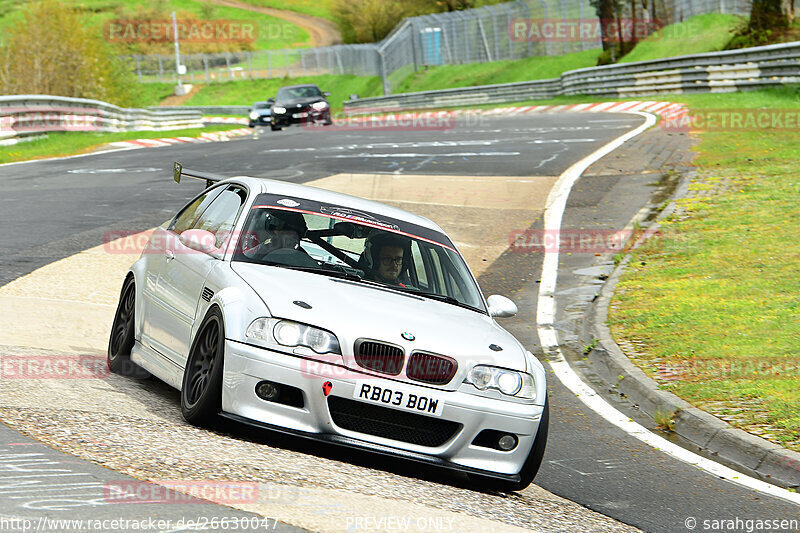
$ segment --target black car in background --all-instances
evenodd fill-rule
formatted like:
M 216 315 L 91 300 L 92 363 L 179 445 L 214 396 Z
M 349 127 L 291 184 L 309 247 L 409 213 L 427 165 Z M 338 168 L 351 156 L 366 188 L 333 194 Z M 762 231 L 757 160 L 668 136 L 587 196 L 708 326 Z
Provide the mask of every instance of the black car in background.
M 254 103 L 249 114 L 249 121 L 248 126 L 251 127 L 272 125 L 272 107 L 275 99 L 271 98 L 266 101 Z
M 330 105 L 326 98 L 330 93 L 323 93 L 316 85 L 307 84 L 282 87 L 277 93 L 272 109 L 272 120 L 271 129 L 274 131 L 293 124 L 320 123 L 328 125 L 332 124 Z

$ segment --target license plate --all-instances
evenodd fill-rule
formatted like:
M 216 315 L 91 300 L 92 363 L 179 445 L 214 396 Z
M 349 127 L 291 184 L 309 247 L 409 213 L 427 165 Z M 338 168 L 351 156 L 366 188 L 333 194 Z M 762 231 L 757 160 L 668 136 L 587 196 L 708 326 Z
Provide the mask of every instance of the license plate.
M 414 389 L 400 385 L 374 380 L 369 381 L 356 381 L 353 398 L 357 400 L 380 405 L 410 412 L 432 416 L 441 416 L 445 403 L 438 395 L 426 392 L 422 393 L 418 389 Z
M 309 114 L 304 112 L 302 113 L 297 113 L 293 114 L 293 118 L 306 118 L 308 115 Z

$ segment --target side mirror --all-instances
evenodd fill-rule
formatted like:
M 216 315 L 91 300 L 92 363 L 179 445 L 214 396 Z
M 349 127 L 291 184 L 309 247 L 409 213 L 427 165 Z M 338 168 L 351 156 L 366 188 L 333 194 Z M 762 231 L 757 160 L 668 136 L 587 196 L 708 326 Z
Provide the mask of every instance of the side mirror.
M 269 98 L 266 102 L 270 104 L 274 104 L 275 103 L 275 99 L 273 98 Z
M 185 246 L 193 250 L 211 255 L 220 253 L 220 250 L 216 246 L 216 238 L 214 234 L 206 230 L 196 229 L 190 229 L 192 230 L 187 230 L 180 234 L 179 241 Z
M 489 312 L 490 316 L 498 318 L 506 318 L 515 316 L 518 312 L 518 309 L 515 303 L 506 297 L 499 295 L 493 295 L 488 297 L 487 302 L 489 306 Z
M 325 97 L 329 97 L 331 93 L 327 91 L 324 91 L 323 94 Z

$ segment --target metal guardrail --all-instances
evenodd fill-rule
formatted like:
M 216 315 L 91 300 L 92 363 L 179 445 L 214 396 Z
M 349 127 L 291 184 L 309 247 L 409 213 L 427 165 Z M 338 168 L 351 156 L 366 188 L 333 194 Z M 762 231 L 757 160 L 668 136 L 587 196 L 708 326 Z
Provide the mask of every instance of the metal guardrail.
M 183 110 L 196 111 L 200 113 L 204 116 L 217 115 L 235 115 L 246 116 L 251 110 L 251 106 L 245 105 L 232 105 L 226 106 L 168 106 L 148 107 L 147 110 L 163 110 L 167 111 L 172 110 L 178 111 Z
M 15 144 L 20 138 L 52 132 L 87 131 L 118 132 L 122 131 L 157 130 L 166 130 L 203 127 L 202 114 L 197 110 L 173 109 L 162 111 L 150 109 L 135 109 L 123 108 L 97 100 L 40 95 L 16 95 L 12 96 L 0 96 L 0 144 Z
M 393 95 L 385 97 L 364 98 L 344 103 L 345 113 L 356 114 L 381 110 L 447 107 L 547 99 L 563 95 L 584 95 L 621 97 L 698 92 L 731 92 L 800 82 L 800 41 L 738 50 L 683 56 L 652 61 L 588 68 L 570 71 L 555 79 L 460 88 Z

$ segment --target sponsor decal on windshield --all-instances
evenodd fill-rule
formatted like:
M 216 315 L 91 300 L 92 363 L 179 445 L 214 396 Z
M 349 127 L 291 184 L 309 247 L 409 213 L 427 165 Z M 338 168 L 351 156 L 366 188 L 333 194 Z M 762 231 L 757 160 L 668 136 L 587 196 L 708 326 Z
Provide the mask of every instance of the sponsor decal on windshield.
M 373 228 L 389 231 L 412 238 L 438 245 L 455 252 L 455 248 L 451 241 L 443 234 L 433 229 L 408 222 L 349 208 L 327 204 L 312 200 L 273 194 L 263 193 L 258 196 L 252 208 L 253 210 L 262 209 L 276 209 L 326 217 L 356 223 Z M 289 206 L 288 201 L 295 202 L 296 206 Z
M 320 212 L 325 214 L 329 214 L 333 217 L 351 220 L 374 226 L 380 226 L 392 230 L 400 230 L 399 225 L 383 222 L 378 220 L 369 214 L 348 209 L 339 207 L 334 207 L 322 206 Z

